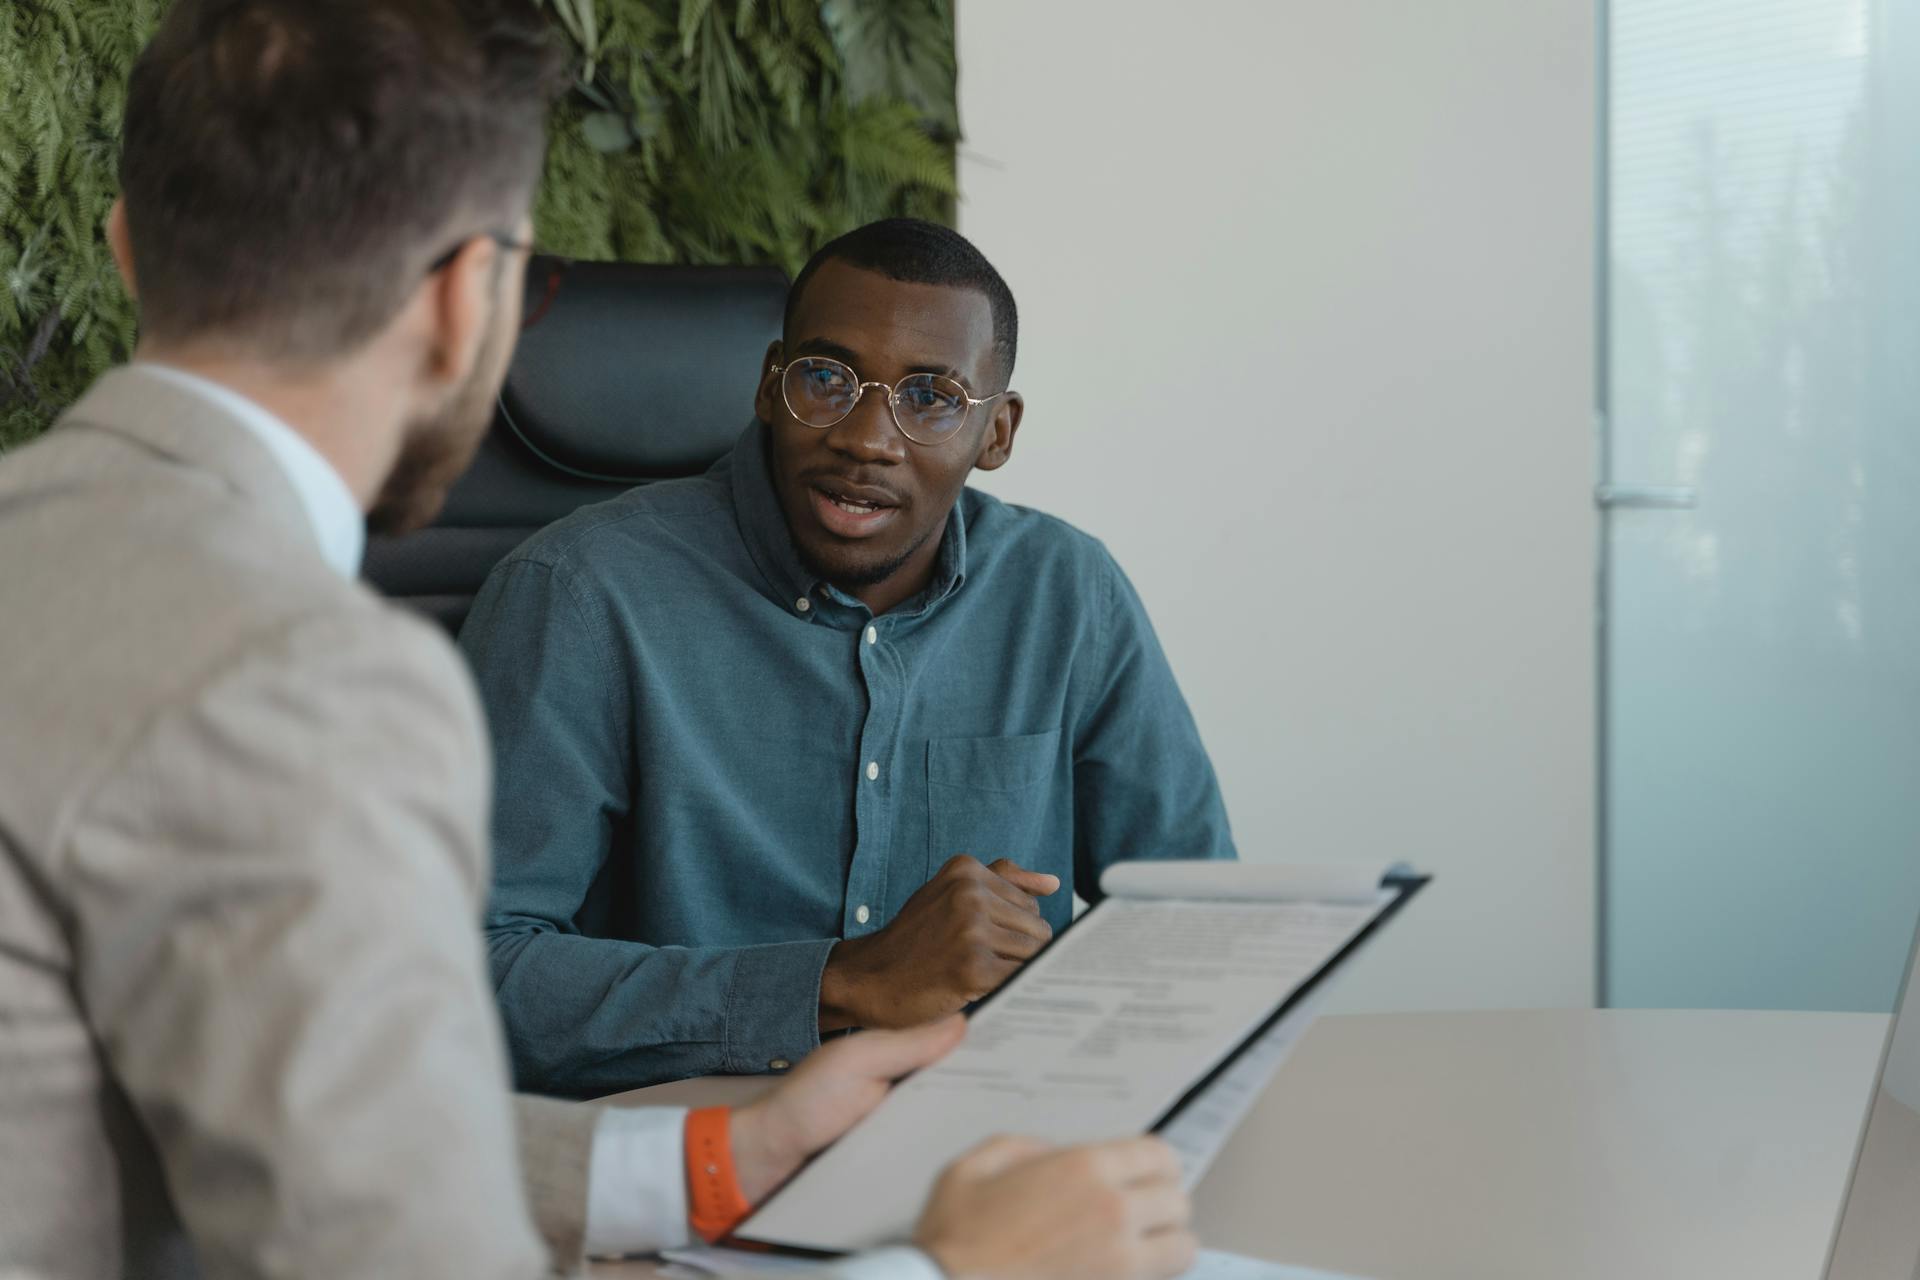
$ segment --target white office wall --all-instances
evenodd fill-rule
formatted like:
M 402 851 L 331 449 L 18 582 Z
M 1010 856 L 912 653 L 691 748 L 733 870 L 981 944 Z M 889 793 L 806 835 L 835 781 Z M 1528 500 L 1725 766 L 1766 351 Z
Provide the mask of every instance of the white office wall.
M 963 227 L 1007 275 L 1023 310 L 1018 386 L 1029 405 L 1014 461 L 982 487 L 1068 518 L 1106 541 L 1145 597 L 1218 767 L 1243 856 L 1257 860 L 1406 859 L 1438 873 L 1437 882 L 1367 955 L 1341 995 L 1350 1010 L 1590 1004 L 1594 938 L 1593 277 L 1596 17 L 1583 0 L 960 0 Z

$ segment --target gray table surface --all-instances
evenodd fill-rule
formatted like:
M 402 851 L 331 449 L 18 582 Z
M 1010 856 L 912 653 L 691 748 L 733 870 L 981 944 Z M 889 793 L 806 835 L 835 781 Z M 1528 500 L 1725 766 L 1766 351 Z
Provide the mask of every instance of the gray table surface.
M 1195 1192 L 1198 1227 L 1207 1246 L 1380 1280 L 1819 1280 L 1888 1019 L 1874 1014 L 1585 1010 L 1336 1016 L 1317 1022 Z M 634 1091 L 612 1101 L 704 1105 L 745 1101 L 767 1085 L 762 1079 L 714 1078 Z M 648 1262 L 598 1263 L 592 1276 L 634 1278 L 657 1274 Z

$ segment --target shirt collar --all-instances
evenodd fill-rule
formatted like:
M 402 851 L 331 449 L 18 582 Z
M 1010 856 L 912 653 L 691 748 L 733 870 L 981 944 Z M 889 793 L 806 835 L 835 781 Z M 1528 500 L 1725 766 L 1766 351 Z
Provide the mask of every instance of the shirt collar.
M 196 395 L 215 406 L 248 430 L 268 451 L 285 474 L 300 500 L 325 563 L 345 578 L 356 578 L 360 571 L 366 537 L 364 515 L 343 478 L 308 441 L 274 414 L 228 387 L 188 371 L 149 361 L 140 361 L 136 367 Z
M 732 495 L 738 523 L 751 558 L 789 611 L 812 614 L 814 604 L 823 599 L 865 609 L 805 566 L 796 549 L 771 477 L 766 425 L 756 420 L 739 438 L 730 457 Z M 966 533 L 961 500 L 957 500 L 948 517 L 931 580 L 923 591 L 900 605 L 893 613 L 905 616 L 926 611 L 959 590 L 965 579 Z M 798 607 L 801 600 L 809 602 L 805 609 Z

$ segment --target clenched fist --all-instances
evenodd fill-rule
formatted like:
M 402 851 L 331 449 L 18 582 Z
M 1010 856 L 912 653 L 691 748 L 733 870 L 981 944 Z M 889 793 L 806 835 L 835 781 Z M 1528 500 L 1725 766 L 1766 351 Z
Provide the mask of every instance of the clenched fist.
M 1038 899 L 1060 890 L 1058 877 L 1025 870 L 1004 857 L 988 866 L 969 856 L 956 856 L 908 900 L 895 920 L 872 935 L 840 942 L 830 952 L 821 983 L 820 1024 L 823 1033 L 854 1026 L 882 1028 L 912 1027 L 957 1011 L 992 991 L 1051 939 L 1052 930 L 1040 913 Z

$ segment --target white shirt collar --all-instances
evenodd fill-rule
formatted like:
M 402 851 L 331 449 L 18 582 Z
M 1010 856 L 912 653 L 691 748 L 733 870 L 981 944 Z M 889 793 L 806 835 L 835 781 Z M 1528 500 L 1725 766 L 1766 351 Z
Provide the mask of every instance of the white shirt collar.
M 299 497 L 315 534 L 319 551 L 330 567 L 347 579 L 358 577 L 365 550 L 365 517 L 343 478 L 305 438 L 272 413 L 230 388 L 196 374 L 152 361 L 139 361 L 135 367 L 192 392 L 215 405 L 246 427 L 277 461 Z

